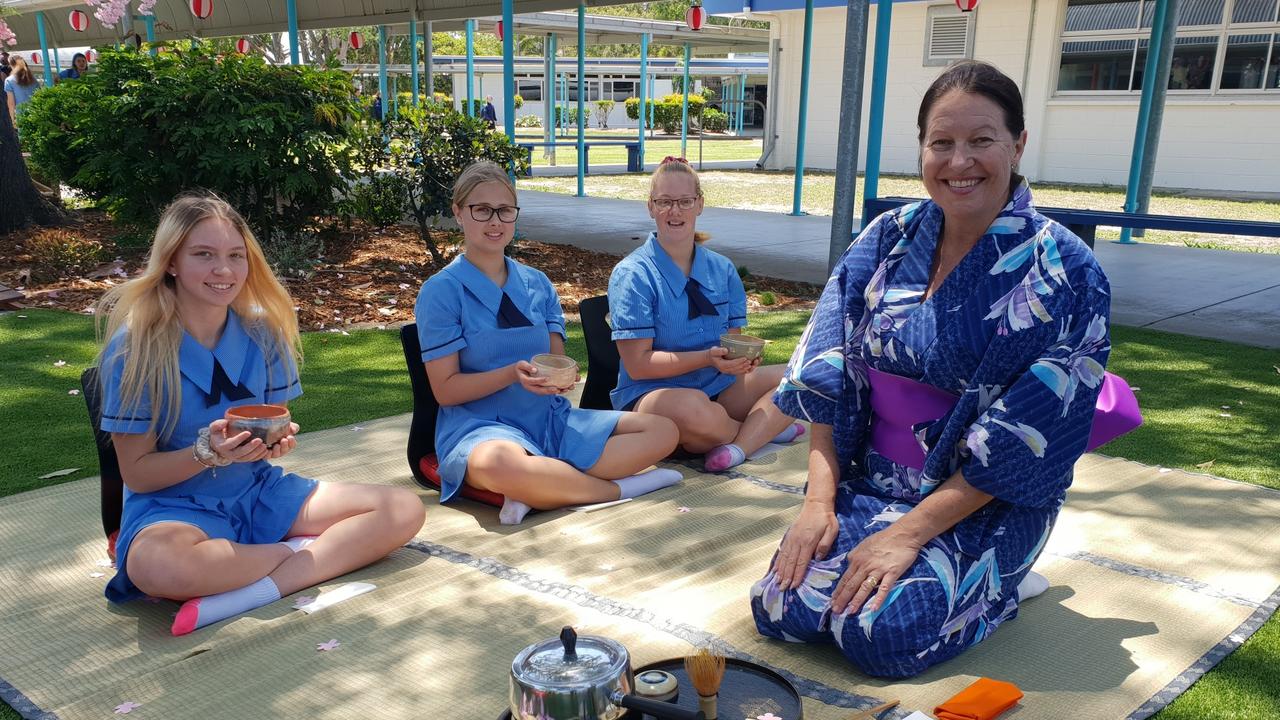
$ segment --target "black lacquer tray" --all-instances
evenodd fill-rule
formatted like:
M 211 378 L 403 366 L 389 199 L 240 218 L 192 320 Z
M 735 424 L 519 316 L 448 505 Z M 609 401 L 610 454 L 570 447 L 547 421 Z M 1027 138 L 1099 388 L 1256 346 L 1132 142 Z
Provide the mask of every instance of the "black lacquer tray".
M 781 675 L 763 666 L 729 657 L 726 661 L 726 672 L 719 692 L 718 715 L 723 720 L 752 719 L 770 713 L 782 720 L 803 720 L 802 702 L 794 686 Z M 682 657 L 657 662 L 633 669 L 636 676 L 647 670 L 662 670 L 675 675 L 679 683 L 679 693 L 673 704 L 681 708 L 698 709 L 698 697 L 684 670 Z M 626 720 L 644 720 L 650 717 L 633 711 L 624 716 Z M 511 720 L 511 713 L 506 710 L 498 720 Z

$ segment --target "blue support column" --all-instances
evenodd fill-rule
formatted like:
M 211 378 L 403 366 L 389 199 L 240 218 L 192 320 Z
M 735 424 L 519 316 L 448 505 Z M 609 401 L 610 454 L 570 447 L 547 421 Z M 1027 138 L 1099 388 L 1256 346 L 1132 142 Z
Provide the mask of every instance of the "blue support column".
M 466 59 L 466 99 L 465 114 L 470 117 L 474 115 L 474 35 L 475 23 L 473 19 L 466 20 L 465 37 Z
M 747 76 L 744 72 L 740 77 L 739 99 L 742 103 L 739 105 L 737 133 L 741 136 L 745 131 L 746 87 L 747 83 Z
M 300 57 L 299 36 L 296 4 L 296 0 L 286 0 L 287 4 L 287 11 L 288 33 L 290 48 L 290 60 L 291 64 L 296 66 L 301 64 Z
M 43 71 L 45 87 L 51 87 L 53 84 L 53 74 L 51 65 L 46 33 L 44 13 L 39 11 L 36 16 L 38 35 L 41 48 Z
M 1173 35 L 1165 36 L 1168 30 L 1176 31 L 1176 25 L 1171 28 L 1165 27 L 1176 22 L 1176 18 L 1169 18 L 1171 0 L 1156 0 L 1156 4 L 1147 56 L 1144 71 L 1142 88 L 1124 207 L 1126 213 L 1140 213 L 1142 173 L 1148 149 L 1147 144 L 1151 134 L 1152 117 L 1157 95 L 1162 96 L 1169 76 L 1161 71 L 1161 59 L 1166 58 L 1165 43 L 1173 44 Z M 1121 228 L 1118 244 L 1133 244 L 1133 232 L 1131 228 Z
M 503 45 L 504 101 L 504 128 L 508 137 L 514 139 L 515 135 L 514 115 L 515 111 L 514 97 L 515 93 L 514 66 L 514 43 L 515 31 L 513 7 L 515 0 L 502 0 L 504 30 Z
M 586 5 L 585 0 L 580 0 L 578 8 L 577 25 L 577 116 L 577 161 L 578 165 L 577 182 L 577 197 L 585 196 L 584 177 L 586 168 L 585 147 L 585 129 L 583 124 L 585 87 L 585 21 Z
M 416 9 L 409 21 L 410 63 L 411 69 L 410 73 L 412 89 L 411 94 L 413 107 L 419 107 L 419 62 L 418 43 L 417 22 Z
M 550 72 L 546 82 L 543 101 L 551 108 L 550 116 L 551 118 L 549 138 L 553 143 L 556 139 L 556 117 L 557 81 L 558 75 L 556 59 L 558 51 L 558 36 L 552 33 L 549 37 L 550 48 L 549 55 Z M 552 146 L 552 156 L 555 157 L 555 148 Z M 549 96 L 545 95 L 547 91 L 551 92 Z
M 638 134 L 639 152 L 641 169 L 643 170 L 645 157 L 645 140 L 648 96 L 646 92 L 646 88 L 648 81 L 648 61 L 650 37 L 649 32 L 641 35 L 640 66 L 640 76 L 637 114 L 638 120 Z
M 385 119 L 391 101 L 388 91 L 387 64 L 386 48 L 387 42 L 387 33 L 386 26 L 378 26 L 379 38 L 379 90 L 382 100 L 382 115 L 380 119 Z
M 648 110 L 649 121 L 648 125 L 651 133 L 656 125 L 656 75 L 651 75 L 649 81 L 648 92 L 648 96 L 654 100 L 654 103 L 649 105 Z
M 155 39 L 155 18 L 153 14 L 142 16 L 145 26 L 147 43 L 154 45 L 150 48 L 150 53 L 154 58 L 158 53 L 158 48 L 154 47 Z
M 55 46 L 53 50 L 54 62 L 54 69 L 56 74 L 60 75 L 62 70 L 60 62 L 60 49 Z
M 882 147 L 884 111 L 893 2 L 889 0 L 876 0 L 877 16 L 872 82 L 869 113 L 868 142 L 864 187 L 864 200 L 878 198 L 878 180 Z M 862 223 L 864 227 L 868 219 L 864 216 Z
M 687 158 L 688 105 L 688 101 L 690 89 L 690 76 L 691 44 L 686 42 L 684 46 L 683 96 L 682 103 L 681 151 L 681 157 Z
M 812 31 L 814 8 L 814 0 L 806 0 L 804 22 L 801 78 L 799 107 L 793 200 L 792 216 L 800 216 L 805 214 L 802 210 L 804 159 L 811 58 Z

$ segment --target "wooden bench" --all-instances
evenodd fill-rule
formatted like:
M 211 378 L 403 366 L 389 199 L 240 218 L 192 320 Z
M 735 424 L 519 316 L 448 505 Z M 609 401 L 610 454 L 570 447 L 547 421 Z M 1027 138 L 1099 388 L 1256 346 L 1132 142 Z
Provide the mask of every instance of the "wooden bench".
M 626 141 L 585 141 L 583 147 L 584 174 L 589 174 L 589 151 L 592 146 L 622 146 L 627 148 L 627 172 L 643 172 L 643 165 L 639 155 L 639 143 Z M 532 155 L 535 147 L 548 147 L 577 149 L 577 141 L 567 142 L 529 142 L 522 141 L 515 143 L 520 147 L 528 150 L 529 168 L 525 175 L 532 176 L 533 159 Z
M 1036 206 L 1039 212 L 1065 226 L 1093 248 L 1097 226 L 1122 227 L 1214 234 L 1239 235 L 1262 237 L 1280 237 L 1280 223 L 1225 219 L 1203 218 L 1148 214 L 1134 214 L 1110 211 L 1070 209 Z M 919 198 L 888 197 L 865 200 L 864 205 L 864 227 L 882 213 L 910 203 L 919 202 Z

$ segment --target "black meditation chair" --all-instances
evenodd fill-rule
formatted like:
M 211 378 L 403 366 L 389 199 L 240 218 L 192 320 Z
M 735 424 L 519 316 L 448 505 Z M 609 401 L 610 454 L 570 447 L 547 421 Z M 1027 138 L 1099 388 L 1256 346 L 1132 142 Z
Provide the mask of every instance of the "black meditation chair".
M 612 410 L 610 392 L 616 387 L 619 373 L 620 359 L 616 344 L 611 337 L 611 330 L 606 318 L 609 308 L 607 296 L 597 296 L 581 301 L 579 309 L 588 355 L 588 369 L 582 394 L 578 406 L 585 409 Z
M 95 440 L 100 469 L 100 496 L 101 518 L 108 545 L 107 549 L 109 557 L 114 561 L 116 557 L 115 546 L 120 526 L 123 502 L 123 482 L 118 460 L 110 434 L 100 430 L 101 408 L 101 391 L 97 367 L 90 367 L 82 373 L 80 382 Z
M 437 491 L 441 490 L 434 440 L 439 404 L 433 394 L 422 359 L 416 324 L 412 323 L 402 327 L 400 332 L 401 342 L 406 361 L 413 394 L 413 413 L 407 448 L 407 459 L 415 480 L 423 487 Z M 464 484 L 458 493 L 463 497 L 500 508 L 505 500 L 502 495 Z

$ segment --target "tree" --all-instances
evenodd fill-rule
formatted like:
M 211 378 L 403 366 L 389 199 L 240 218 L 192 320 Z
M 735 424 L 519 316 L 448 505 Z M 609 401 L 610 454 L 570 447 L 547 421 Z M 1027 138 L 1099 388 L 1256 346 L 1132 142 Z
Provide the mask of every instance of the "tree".
M 0 109 L 0 188 L 4 188 L 4 201 L 0 203 L 0 234 L 6 234 L 32 224 L 47 225 L 61 224 L 63 217 L 61 211 L 44 197 L 35 187 L 19 148 L 18 139 L 7 108 Z

